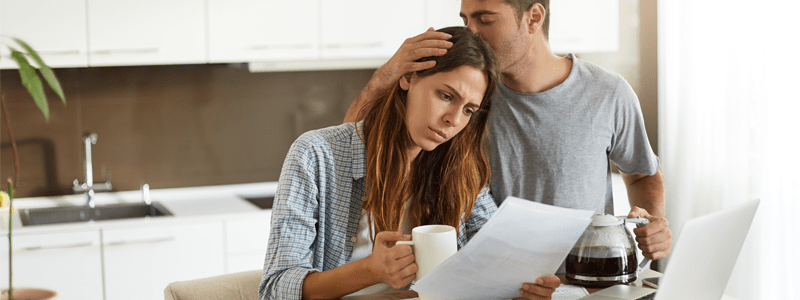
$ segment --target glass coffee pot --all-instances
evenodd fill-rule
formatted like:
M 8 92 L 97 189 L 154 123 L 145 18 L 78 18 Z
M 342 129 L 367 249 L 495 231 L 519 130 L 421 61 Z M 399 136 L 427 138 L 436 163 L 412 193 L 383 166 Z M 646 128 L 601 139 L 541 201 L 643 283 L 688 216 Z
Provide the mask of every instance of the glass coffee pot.
M 595 214 L 592 221 L 568 255 L 565 268 L 567 279 L 574 284 L 591 287 L 605 287 L 616 284 L 630 283 L 637 279 L 637 275 L 650 260 L 645 258 L 639 265 L 636 253 L 636 248 L 632 234 L 624 224 L 635 223 L 640 228 L 650 223 L 646 218 L 633 218 L 617 217 L 607 214 Z

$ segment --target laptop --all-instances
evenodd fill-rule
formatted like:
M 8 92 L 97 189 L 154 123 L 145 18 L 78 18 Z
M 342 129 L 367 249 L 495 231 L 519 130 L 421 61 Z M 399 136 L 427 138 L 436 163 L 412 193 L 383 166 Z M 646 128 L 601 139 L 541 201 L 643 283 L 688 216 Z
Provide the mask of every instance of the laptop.
M 721 299 L 760 201 L 753 200 L 737 206 L 690 220 L 682 228 L 680 237 L 673 247 L 669 264 L 660 280 L 658 290 L 624 285 L 616 285 L 599 291 L 581 299 L 590 300 L 649 299 L 660 300 L 683 299 L 706 300 L 717 300 Z

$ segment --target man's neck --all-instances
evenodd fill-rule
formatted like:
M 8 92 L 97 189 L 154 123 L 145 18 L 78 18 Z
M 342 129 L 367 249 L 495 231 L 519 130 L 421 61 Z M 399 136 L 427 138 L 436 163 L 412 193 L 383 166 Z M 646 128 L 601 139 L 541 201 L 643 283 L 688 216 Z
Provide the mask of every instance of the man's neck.
M 541 43 L 536 43 L 537 48 L 530 49 L 528 58 L 517 64 L 508 68 L 502 72 L 501 78 L 505 86 L 515 91 L 525 93 L 540 93 L 552 89 L 565 81 L 569 75 L 572 67 L 572 60 L 564 57 L 560 57 L 552 53 L 546 41 Z

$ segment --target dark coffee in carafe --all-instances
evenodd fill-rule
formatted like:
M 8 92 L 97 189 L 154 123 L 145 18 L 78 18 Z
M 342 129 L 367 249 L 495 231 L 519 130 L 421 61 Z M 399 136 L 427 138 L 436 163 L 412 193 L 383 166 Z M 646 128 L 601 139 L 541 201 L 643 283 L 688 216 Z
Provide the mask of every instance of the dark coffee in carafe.
M 567 256 L 566 267 L 566 277 L 571 283 L 583 286 L 596 287 L 605 287 L 616 284 L 633 282 L 637 279 L 636 275 L 637 267 L 637 258 L 635 253 L 626 254 L 624 253 L 611 253 L 611 249 L 596 249 L 585 249 L 588 253 L 603 257 L 580 256 L 572 252 Z

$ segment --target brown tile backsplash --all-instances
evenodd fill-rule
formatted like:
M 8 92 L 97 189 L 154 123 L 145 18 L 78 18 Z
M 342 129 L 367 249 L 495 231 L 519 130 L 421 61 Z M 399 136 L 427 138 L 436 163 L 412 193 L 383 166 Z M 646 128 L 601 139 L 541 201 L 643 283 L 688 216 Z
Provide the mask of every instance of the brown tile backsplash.
M 68 101 L 64 106 L 52 91 L 47 94 L 51 109 L 50 120 L 45 120 L 21 84 L 17 70 L 0 70 L 0 91 L 4 96 L 9 109 L 9 120 L 18 144 L 21 173 L 16 197 L 44 196 L 70 194 L 73 180 L 85 181 L 83 169 L 84 153 L 81 137 L 83 132 L 98 133 L 98 143 L 92 146 L 94 182 L 105 181 L 107 173 L 116 191 L 136 190 L 145 182 L 153 188 L 165 188 L 274 181 L 278 179 L 285 154 L 296 137 L 307 130 L 340 124 L 347 108 L 369 79 L 374 70 L 354 70 L 307 72 L 252 73 L 236 65 L 175 65 L 123 67 L 55 69 Z M 0 161 L 0 176 L 4 179 L 12 175 L 13 162 L 9 140 L 3 122 Z

